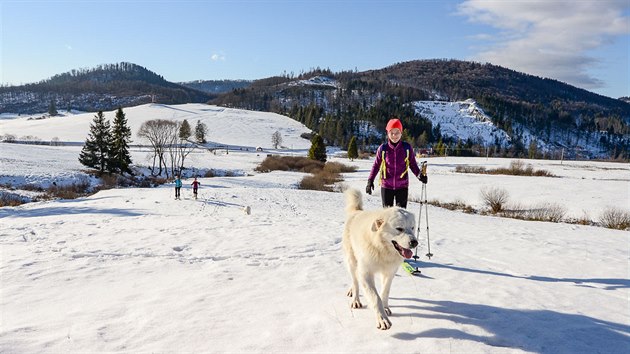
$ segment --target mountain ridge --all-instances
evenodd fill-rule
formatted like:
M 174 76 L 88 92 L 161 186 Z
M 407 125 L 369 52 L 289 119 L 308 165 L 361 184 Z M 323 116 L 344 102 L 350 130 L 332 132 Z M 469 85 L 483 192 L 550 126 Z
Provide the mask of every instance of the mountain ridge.
M 100 65 L 90 69 L 79 69 L 56 75 L 48 79 L 35 83 L 16 86 L 0 87 L 0 113 L 6 113 L 33 114 L 48 111 L 52 101 L 59 108 L 84 111 L 113 110 L 119 107 L 126 107 L 159 101 L 166 104 L 201 103 L 212 99 L 214 95 L 175 83 L 169 82 L 156 73 L 136 64 L 125 62 Z
M 316 69 L 295 77 L 277 77 L 256 81 L 248 88 L 234 91 L 219 96 L 210 103 L 247 109 L 271 111 L 291 116 L 323 136 L 328 143 L 345 147 L 350 137 L 357 134 L 356 120 L 367 120 L 379 131 L 383 131 L 388 117 L 396 116 L 401 118 L 409 136 L 419 147 L 426 143 L 435 144 L 444 139 L 446 144 L 453 147 L 458 144 L 458 138 L 443 137 L 427 118 L 411 107 L 413 102 L 429 100 L 455 102 L 472 99 L 485 111 L 496 127 L 508 133 L 513 145 L 501 154 L 513 156 L 527 156 L 527 143 L 542 141 L 542 146 L 556 146 L 560 149 L 572 149 L 584 153 L 584 146 L 601 145 L 596 152 L 586 153 L 586 157 L 627 157 L 630 144 L 630 103 L 600 95 L 551 79 L 533 76 L 491 64 L 442 59 L 403 62 L 380 69 L 361 72 L 353 71 L 334 73 L 327 69 Z M 377 143 L 381 137 L 364 136 L 361 144 L 369 146 Z M 475 142 L 463 142 L 471 147 Z M 531 134 L 535 139 L 524 139 Z
M 109 110 L 154 102 L 169 104 L 192 103 L 208 103 L 222 106 L 284 114 L 303 123 L 324 137 L 328 144 L 344 147 L 352 136 L 359 136 L 363 147 L 375 144 L 383 137 L 379 134 L 361 135 L 359 127 L 363 120 L 381 132 L 388 117 L 397 116 L 403 120 L 408 138 L 419 145 L 435 144 L 441 141 L 454 146 L 461 140 L 470 147 L 475 143 L 463 137 L 443 136 L 433 122 L 413 107 L 414 102 L 429 101 L 461 102 L 471 99 L 485 112 L 496 128 L 505 131 L 512 142 L 510 147 L 496 145 L 514 156 L 524 155 L 527 144 L 536 141 L 542 146 L 555 146 L 583 150 L 585 146 L 595 147 L 611 157 L 627 156 L 630 143 L 630 104 L 624 97 L 616 99 L 600 95 L 551 79 L 538 77 L 491 64 L 447 59 L 429 59 L 408 61 L 373 70 L 332 72 L 328 69 L 315 69 L 297 76 L 278 76 L 254 80 L 199 80 L 181 83 L 173 83 L 139 65 L 128 63 L 101 65 L 91 69 L 74 70 L 37 83 L 13 87 L 0 87 L 0 112 L 28 114 L 45 112 L 53 102 L 60 109 L 88 111 Z M 589 155 L 602 157 L 599 152 Z

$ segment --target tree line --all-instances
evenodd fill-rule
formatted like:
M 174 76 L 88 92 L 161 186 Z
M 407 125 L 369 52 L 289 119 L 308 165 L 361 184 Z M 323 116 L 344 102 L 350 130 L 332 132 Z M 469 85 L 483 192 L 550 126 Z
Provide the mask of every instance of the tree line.
M 421 100 L 441 100 L 454 101 L 472 98 L 485 110 L 497 127 L 507 132 L 513 142 L 512 146 L 506 148 L 495 143 L 492 150 L 503 156 L 526 156 L 529 152 L 524 140 L 524 127 L 542 141 L 578 148 L 583 144 L 595 144 L 603 150 L 609 151 L 611 158 L 628 158 L 630 127 L 627 123 L 630 112 L 630 105 L 626 102 L 598 95 L 560 82 L 521 73 L 494 65 L 452 60 L 422 60 L 396 64 L 383 69 L 363 72 L 345 71 L 338 73 L 318 69 L 302 74 L 298 77 L 282 76 L 255 81 L 250 87 L 234 90 L 215 99 L 211 103 L 253 110 L 271 111 L 289 116 L 301 122 L 324 138 L 328 145 L 346 146 L 353 135 L 357 137 L 360 146 L 368 148 L 383 140 L 385 136 L 365 134 L 363 127 L 367 121 L 380 132 L 389 118 L 397 117 L 403 120 L 408 141 L 419 147 L 437 145 L 440 141 L 452 151 L 464 151 L 456 145 L 474 145 L 468 150 L 473 152 L 483 147 L 472 141 L 462 141 L 442 136 L 439 127 L 433 127 L 429 121 L 413 111 L 409 103 Z M 324 75 L 336 81 L 337 87 L 317 85 L 293 85 L 296 79 L 305 79 L 318 75 Z
M 137 133 L 138 137 L 146 141 L 153 150 L 152 163 L 150 168 L 152 176 L 164 175 L 168 178 L 180 173 L 183 169 L 186 158 L 198 145 L 206 143 L 207 126 L 198 120 L 193 132 L 189 123 L 185 120 L 178 122 L 171 120 L 155 119 L 143 122 Z M 79 162 L 88 167 L 97 169 L 101 173 L 132 174 L 130 166 L 132 162 L 129 150 L 132 135 L 122 108 L 117 109 L 112 126 L 101 111 L 96 114 L 90 128 L 89 134 L 79 156 Z M 193 135 L 195 140 L 190 140 Z

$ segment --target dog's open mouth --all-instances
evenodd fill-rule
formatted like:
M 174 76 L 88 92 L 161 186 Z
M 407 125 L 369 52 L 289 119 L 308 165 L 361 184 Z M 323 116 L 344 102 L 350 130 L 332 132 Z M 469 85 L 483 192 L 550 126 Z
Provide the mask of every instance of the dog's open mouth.
M 393 241 L 391 241 L 395 248 L 399 253 L 402 256 L 407 259 L 408 259 L 412 257 L 413 253 L 410 249 L 405 248 L 401 246 L 395 241 L 391 240 Z

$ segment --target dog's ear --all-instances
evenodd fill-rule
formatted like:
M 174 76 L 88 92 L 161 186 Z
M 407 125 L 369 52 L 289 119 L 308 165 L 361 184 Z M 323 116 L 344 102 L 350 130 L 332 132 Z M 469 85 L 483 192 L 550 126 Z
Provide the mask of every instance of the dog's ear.
M 380 228 L 384 223 L 385 222 L 384 219 L 380 218 L 376 220 L 375 220 L 372 225 L 372 231 L 375 232 L 379 230 Z

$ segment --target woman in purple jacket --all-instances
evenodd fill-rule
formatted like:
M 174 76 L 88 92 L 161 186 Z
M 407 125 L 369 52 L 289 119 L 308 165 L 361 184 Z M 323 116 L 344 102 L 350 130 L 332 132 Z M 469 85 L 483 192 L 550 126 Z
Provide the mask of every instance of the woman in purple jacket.
M 390 207 L 394 205 L 394 200 L 396 200 L 396 205 L 406 209 L 407 204 L 409 180 L 408 175 L 409 168 L 413 173 L 421 182 L 426 184 L 428 180 L 426 175 L 423 175 L 416 161 L 415 156 L 411 145 L 401 140 L 403 127 L 399 119 L 390 119 L 386 127 L 388 142 L 379 146 L 376 153 L 376 157 L 369 176 L 366 189 L 366 193 L 371 194 L 374 188 L 374 179 L 380 171 L 380 176 L 381 194 L 383 207 Z

